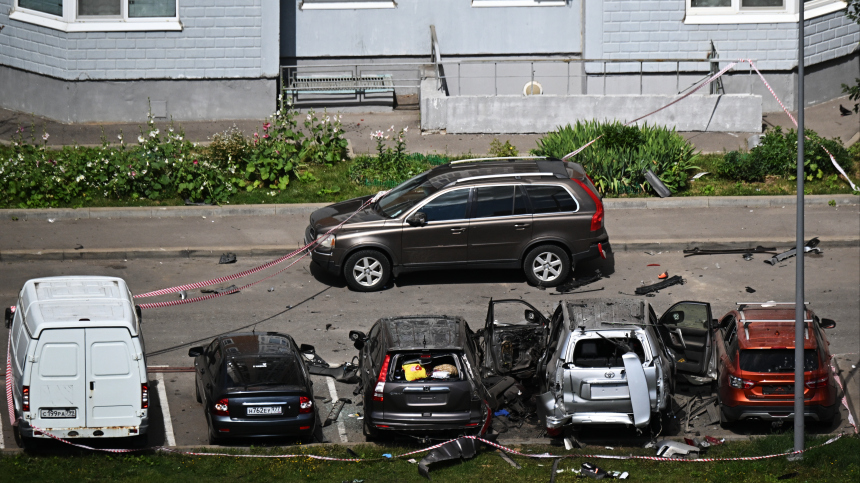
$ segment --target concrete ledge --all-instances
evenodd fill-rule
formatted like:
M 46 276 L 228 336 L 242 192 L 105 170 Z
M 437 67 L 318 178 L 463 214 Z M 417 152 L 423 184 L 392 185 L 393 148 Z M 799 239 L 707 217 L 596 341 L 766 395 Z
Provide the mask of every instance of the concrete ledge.
M 329 203 L 303 203 L 297 204 L 198 206 L 133 207 L 121 208 L 38 209 L 0 209 L 0 218 L 7 220 L 13 218 L 21 220 L 130 218 L 152 218 L 254 216 L 308 214 L 315 210 L 329 205 Z M 609 210 L 626 209 L 751 207 L 768 208 L 795 206 L 797 198 L 793 195 L 780 196 L 703 197 L 637 198 L 607 198 L 603 200 L 605 208 Z M 839 206 L 860 204 L 860 197 L 848 194 L 838 195 L 806 195 L 804 201 L 805 206 L 827 205 L 832 199 Z
M 43 260 L 115 260 L 217 257 L 226 252 L 231 252 L 241 257 L 279 257 L 296 250 L 296 246 L 261 245 L 255 246 L 193 247 L 150 248 L 146 247 L 92 249 L 12 250 L 0 250 L 0 262 L 36 261 Z M 759 245 L 771 245 L 782 251 L 793 247 L 795 243 L 794 238 L 754 239 L 730 239 L 726 238 L 684 241 L 668 239 L 664 240 L 611 240 L 613 250 L 621 252 L 642 251 L 679 251 L 696 247 L 721 248 L 754 248 Z M 831 248 L 860 247 L 860 236 L 856 237 L 820 237 L 821 247 L 824 251 Z M 766 255 L 759 255 L 762 261 Z

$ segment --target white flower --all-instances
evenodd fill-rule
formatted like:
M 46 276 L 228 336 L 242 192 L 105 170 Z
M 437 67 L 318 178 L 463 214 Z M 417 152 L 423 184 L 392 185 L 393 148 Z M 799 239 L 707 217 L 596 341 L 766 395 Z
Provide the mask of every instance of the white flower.
M 139 143 L 144 143 L 145 140 L 143 136 L 139 136 L 138 139 Z
M 311 120 L 311 116 L 309 113 L 307 116 L 307 120 L 309 121 Z
M 85 178 L 85 176 L 83 175 L 79 175 L 76 179 L 77 182 L 83 181 Z
M 172 127 L 170 127 L 169 130 L 169 132 L 172 132 L 170 133 L 174 132 L 174 128 Z
M 333 133 L 337 133 L 338 132 L 338 128 L 336 127 L 333 128 Z
M 408 126 L 406 126 L 403 131 L 405 132 L 403 133 L 408 132 Z
M 179 136 L 176 138 L 180 141 L 184 140 L 183 139 L 183 136 Z
M 120 140 L 124 139 L 123 138 L 122 134 L 118 134 L 120 135 L 117 135 L 117 138 Z
M 159 131 L 159 130 L 155 129 L 157 130 L 150 131 L 149 136 L 153 138 L 157 135 L 158 135 Z
M 48 140 L 49 136 L 49 135 L 47 132 L 43 134 L 42 139 L 46 141 Z

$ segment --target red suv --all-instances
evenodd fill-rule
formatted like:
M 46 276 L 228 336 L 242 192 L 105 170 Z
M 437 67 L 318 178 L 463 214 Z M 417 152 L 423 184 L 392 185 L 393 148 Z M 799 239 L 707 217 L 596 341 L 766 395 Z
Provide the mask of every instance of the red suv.
M 794 353 L 795 317 L 795 305 L 769 302 L 761 304 L 741 304 L 722 318 L 714 332 L 714 346 L 718 377 L 718 396 L 720 405 L 721 423 L 727 423 L 747 419 L 775 420 L 793 418 L 795 357 Z M 831 422 L 838 413 L 837 387 L 830 366 L 829 343 L 823 329 L 835 328 L 835 320 L 819 319 L 808 307 L 805 311 L 804 364 L 804 381 L 805 417 L 825 423 Z

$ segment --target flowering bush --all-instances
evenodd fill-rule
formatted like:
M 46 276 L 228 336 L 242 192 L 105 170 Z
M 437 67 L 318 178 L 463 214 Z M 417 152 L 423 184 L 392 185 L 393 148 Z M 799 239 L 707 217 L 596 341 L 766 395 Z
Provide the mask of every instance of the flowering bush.
M 394 135 L 395 127 L 391 126 L 387 131 L 390 135 L 380 131 L 369 134 L 376 142 L 376 156 L 363 156 L 356 159 L 350 167 L 350 179 L 372 183 L 383 182 L 400 182 L 425 171 L 429 166 L 428 160 L 421 154 L 406 154 L 406 148 L 405 135 L 408 131 L 408 125 Z M 390 138 L 395 142 L 393 148 L 386 143 Z

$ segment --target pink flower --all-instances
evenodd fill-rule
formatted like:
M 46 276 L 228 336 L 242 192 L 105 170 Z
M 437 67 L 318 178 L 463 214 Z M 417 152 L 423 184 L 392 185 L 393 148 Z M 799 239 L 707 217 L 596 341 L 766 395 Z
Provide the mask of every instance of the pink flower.
M 136 176 L 136 172 L 134 171 L 132 171 L 131 174 L 132 177 L 135 177 Z
M 198 165 L 198 160 L 195 159 L 193 162 L 193 165 Z
M 260 136 L 259 135 L 259 134 L 255 132 L 254 135 L 255 138 Z
M 270 137 L 266 132 L 263 136 L 263 138 L 268 138 Z
M 267 122 L 263 125 L 263 128 L 266 132 L 271 126 L 271 124 Z

